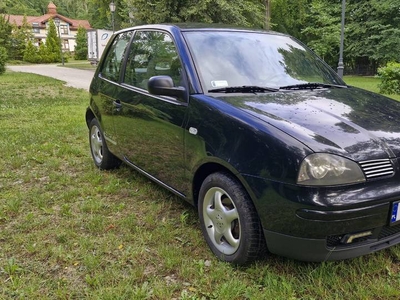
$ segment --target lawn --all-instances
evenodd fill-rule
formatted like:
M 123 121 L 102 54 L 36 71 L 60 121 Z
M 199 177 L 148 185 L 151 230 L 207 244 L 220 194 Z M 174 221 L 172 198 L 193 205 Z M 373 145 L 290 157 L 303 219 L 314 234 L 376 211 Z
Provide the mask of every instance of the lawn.
M 375 77 L 371 77 L 353 76 L 344 76 L 344 80 L 347 84 L 368 90 L 378 93 L 379 93 L 379 89 L 378 84 L 380 83 L 380 79 Z M 398 101 L 400 101 L 400 95 L 385 95 L 392 98 Z
M 84 116 L 88 100 L 88 92 L 64 86 L 61 82 L 37 75 L 7 72 L 0 79 L 0 138 L 2 158 L 0 164 L 0 299 L 261 299 L 400 299 L 400 246 L 366 256 L 347 261 L 320 263 L 304 263 L 271 255 L 245 268 L 238 268 L 216 260 L 202 238 L 196 210 L 127 167 L 105 172 L 96 169 L 91 160 Z
M 71 57 L 64 65 L 64 67 L 80 69 L 87 70 L 94 70 L 96 69 L 96 65 L 91 63 L 91 62 L 83 60 L 73 60 Z

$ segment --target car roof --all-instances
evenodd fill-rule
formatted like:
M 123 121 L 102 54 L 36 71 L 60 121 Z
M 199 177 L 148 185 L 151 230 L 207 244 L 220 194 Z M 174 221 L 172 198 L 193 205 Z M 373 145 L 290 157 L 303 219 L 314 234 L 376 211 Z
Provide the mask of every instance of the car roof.
M 128 31 L 138 29 L 159 29 L 171 31 L 178 30 L 182 32 L 199 31 L 234 31 L 249 32 L 269 34 L 288 36 L 285 34 L 279 33 L 274 31 L 256 28 L 242 27 L 233 25 L 216 23 L 208 24 L 210 23 L 162 23 L 158 24 L 149 24 L 136 26 L 127 28 L 120 31 Z

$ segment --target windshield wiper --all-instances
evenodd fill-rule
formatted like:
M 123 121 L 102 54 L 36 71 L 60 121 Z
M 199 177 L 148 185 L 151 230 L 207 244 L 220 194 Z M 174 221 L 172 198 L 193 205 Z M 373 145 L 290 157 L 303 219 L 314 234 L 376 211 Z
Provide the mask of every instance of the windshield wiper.
M 208 90 L 208 92 L 213 93 L 211 92 L 218 93 L 256 93 L 273 92 L 277 92 L 280 90 L 277 88 L 268 87 L 250 86 L 237 86 L 235 87 L 227 87 L 212 89 Z
M 307 83 L 292 85 L 284 86 L 280 87 L 280 89 L 289 90 L 302 90 L 309 89 L 311 90 L 325 88 L 347 88 L 347 86 L 345 85 L 325 84 L 326 83 L 309 82 L 311 83 Z

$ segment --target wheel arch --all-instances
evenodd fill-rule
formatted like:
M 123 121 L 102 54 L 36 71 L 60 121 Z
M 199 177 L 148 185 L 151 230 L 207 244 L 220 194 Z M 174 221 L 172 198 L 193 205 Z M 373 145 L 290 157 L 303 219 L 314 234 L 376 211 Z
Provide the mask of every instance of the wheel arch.
M 193 180 L 192 190 L 193 204 L 196 208 L 198 205 L 198 199 L 200 188 L 206 177 L 213 173 L 219 172 L 223 172 L 228 174 L 234 178 L 242 185 L 252 201 L 254 206 L 254 199 L 255 195 L 254 194 L 245 180 L 240 174 L 240 173 L 232 168 L 229 168 L 219 163 L 215 162 L 209 162 L 200 166 L 196 171 Z
M 92 119 L 96 118 L 95 114 L 94 114 L 90 108 L 89 107 L 86 111 L 85 118 L 87 127 L 89 128 L 90 123 Z

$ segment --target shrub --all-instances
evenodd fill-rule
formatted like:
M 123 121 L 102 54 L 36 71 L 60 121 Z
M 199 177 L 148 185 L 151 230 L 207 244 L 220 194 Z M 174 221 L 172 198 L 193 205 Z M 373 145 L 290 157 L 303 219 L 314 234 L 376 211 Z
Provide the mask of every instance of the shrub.
M 391 94 L 400 94 L 400 63 L 390 62 L 392 63 L 388 63 L 385 67 L 378 68 L 378 76 L 381 80 L 381 83 L 379 85 L 380 93 Z
M 52 53 L 49 49 L 46 44 L 41 44 L 39 47 L 38 53 L 39 57 L 39 63 L 52 63 L 57 61 L 57 57 L 56 56 L 60 57 L 59 56 L 57 53 Z
M 0 47 L 0 75 L 4 73 L 5 73 L 6 68 L 5 67 L 8 57 L 7 54 L 7 52 L 6 48 L 2 47 Z
M 23 60 L 27 62 L 34 63 L 38 63 L 40 59 L 40 56 L 39 58 L 37 47 L 33 45 L 34 44 L 30 41 L 29 41 L 25 49 L 23 57 Z
M 76 60 L 87 60 L 88 47 L 87 38 L 87 34 L 85 29 L 81 26 L 78 29 L 77 36 L 76 34 L 76 39 L 75 56 L 74 56 Z

